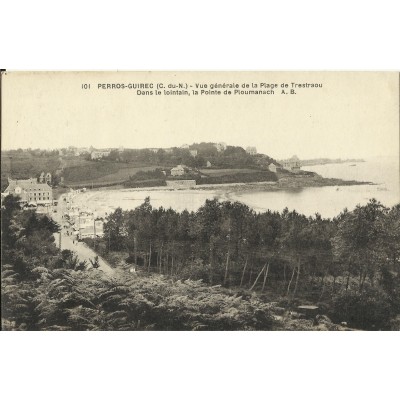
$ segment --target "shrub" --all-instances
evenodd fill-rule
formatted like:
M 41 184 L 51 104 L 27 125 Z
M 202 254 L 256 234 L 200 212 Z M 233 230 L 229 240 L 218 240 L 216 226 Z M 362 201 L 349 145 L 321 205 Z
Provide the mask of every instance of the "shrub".
M 334 298 L 333 302 L 332 319 L 337 323 L 345 321 L 350 327 L 367 330 L 386 330 L 390 329 L 390 319 L 392 312 L 390 301 L 386 293 L 380 289 L 374 288 L 368 288 L 360 292 L 343 292 L 339 294 Z

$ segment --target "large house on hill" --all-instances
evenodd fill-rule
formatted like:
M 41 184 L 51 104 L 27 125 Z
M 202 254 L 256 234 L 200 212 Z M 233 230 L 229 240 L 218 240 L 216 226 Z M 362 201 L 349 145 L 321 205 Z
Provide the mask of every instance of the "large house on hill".
M 47 183 L 38 183 L 36 179 L 32 178 L 23 180 L 13 180 L 9 178 L 8 181 L 9 185 L 5 190 L 3 194 L 5 196 L 11 195 L 15 196 L 19 196 L 21 199 L 21 203 L 44 204 L 52 204 L 53 200 L 53 196 L 52 189 Z
M 226 150 L 227 146 L 226 143 L 222 142 L 218 142 L 220 143 L 215 143 L 214 146 L 214 148 L 215 146 L 218 152 L 222 152 L 222 151 Z
M 257 153 L 256 147 L 252 146 L 248 146 L 246 149 L 246 153 L 250 154 L 251 155 L 256 155 Z
M 300 171 L 301 166 L 301 162 L 297 156 L 295 155 L 288 159 L 280 161 L 280 163 L 284 169 L 288 170 L 295 173 Z
M 91 159 L 93 160 L 97 160 L 110 155 L 110 151 L 92 151 L 91 154 Z

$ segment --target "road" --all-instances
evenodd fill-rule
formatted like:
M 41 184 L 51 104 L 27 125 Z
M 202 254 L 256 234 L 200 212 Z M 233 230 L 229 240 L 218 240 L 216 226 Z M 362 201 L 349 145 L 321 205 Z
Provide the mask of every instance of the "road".
M 79 242 L 74 239 L 66 234 L 66 231 L 64 229 L 56 235 L 57 244 L 59 244 L 59 235 L 61 234 L 61 250 L 69 250 L 74 251 L 77 255 L 80 261 L 86 261 L 89 267 L 92 265 L 90 260 L 94 261 L 94 260 L 97 255 L 98 259 L 99 269 L 111 276 L 115 274 L 115 270 L 102 258 L 93 250 L 87 246 L 84 242 Z
M 53 213 L 52 217 L 61 227 L 61 232 L 55 234 L 56 242 L 58 246 L 60 243 L 60 234 L 61 236 L 61 250 L 69 250 L 74 251 L 77 255 L 80 261 L 86 261 L 89 267 L 92 265 L 90 260 L 94 261 L 95 257 L 98 257 L 99 270 L 101 270 L 108 275 L 111 276 L 115 274 L 115 270 L 102 258 L 93 250 L 87 246 L 84 242 L 78 242 L 72 234 L 71 228 L 66 228 L 65 223 L 62 219 L 63 214 L 65 210 L 65 203 L 63 199 L 64 195 L 59 198 L 57 208 L 57 212 Z

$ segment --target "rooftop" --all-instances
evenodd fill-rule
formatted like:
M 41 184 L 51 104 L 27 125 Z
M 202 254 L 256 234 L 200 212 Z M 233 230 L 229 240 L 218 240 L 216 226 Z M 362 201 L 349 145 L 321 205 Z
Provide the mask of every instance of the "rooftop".
M 52 188 L 46 183 L 38 183 L 35 178 L 31 178 L 23 180 L 13 180 L 9 178 L 8 180 L 9 184 L 7 188 L 8 191 L 13 190 L 18 186 L 22 188 L 23 189 L 38 189 L 49 190 Z

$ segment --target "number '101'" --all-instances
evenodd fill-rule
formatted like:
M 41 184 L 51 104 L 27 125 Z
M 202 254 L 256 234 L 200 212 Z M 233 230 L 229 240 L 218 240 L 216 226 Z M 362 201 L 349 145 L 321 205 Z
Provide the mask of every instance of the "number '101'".
M 90 84 L 84 83 L 86 84 L 82 84 L 82 89 L 90 89 Z

